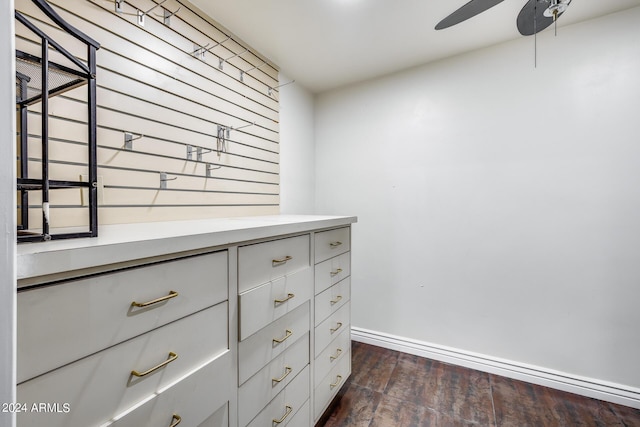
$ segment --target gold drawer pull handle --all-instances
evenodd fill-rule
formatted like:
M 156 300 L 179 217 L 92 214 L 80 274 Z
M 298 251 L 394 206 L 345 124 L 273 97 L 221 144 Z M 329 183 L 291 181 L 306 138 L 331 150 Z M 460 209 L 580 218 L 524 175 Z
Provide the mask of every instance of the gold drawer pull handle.
M 330 389 L 332 389 L 338 385 L 341 381 L 342 380 L 342 376 L 341 375 L 337 375 L 335 383 L 330 384 Z
M 275 419 L 272 420 L 273 423 L 278 424 L 282 423 L 292 412 L 292 407 L 287 405 L 285 414 L 279 420 Z
M 275 338 L 271 341 L 273 341 L 273 343 L 278 344 L 282 343 L 287 340 L 287 339 L 293 335 L 293 333 L 291 330 L 287 329 L 284 337 L 280 339 Z
M 131 374 L 137 377 L 143 377 L 165 366 L 174 361 L 178 358 L 177 354 L 173 352 L 169 352 L 169 358 L 165 361 L 154 367 L 146 371 L 141 373 L 132 369 Z
M 331 334 L 332 334 L 342 327 L 343 324 L 340 322 L 338 322 L 336 328 L 331 328 L 330 330 Z
M 147 302 L 141 303 L 140 303 L 133 301 L 130 306 L 141 307 L 147 307 L 147 306 L 162 302 L 176 297 L 179 295 L 178 292 L 172 291 L 170 291 L 168 295 L 163 297 L 158 298 Z
M 343 270 L 341 268 L 337 268 L 335 271 L 331 271 L 330 274 L 332 277 L 337 275 L 341 273 Z
M 287 366 L 285 368 L 285 372 L 282 377 L 278 378 L 279 379 L 273 378 L 272 379 L 272 383 L 279 383 L 285 379 L 292 371 L 292 368 Z M 274 385 L 276 384 L 271 384 Z
M 341 243 L 343 242 L 337 241 L 335 242 L 330 242 L 329 244 L 331 248 L 335 248 L 343 244 Z
M 341 294 L 340 296 L 339 294 L 336 298 L 336 299 L 330 301 L 330 304 L 333 305 L 339 302 L 342 298 Z
M 182 420 L 180 416 L 176 414 L 173 414 L 172 419 L 172 424 L 168 427 L 174 427 L 180 424 L 181 420 Z
M 335 356 L 330 356 L 330 361 L 336 360 L 340 355 L 342 353 L 342 349 L 338 348 L 336 353 Z
M 273 259 L 272 262 L 272 266 L 275 266 L 283 264 L 293 259 L 293 257 L 291 256 L 286 256 L 283 258 L 277 259 Z
M 286 298 L 281 300 L 277 299 L 274 300 L 274 304 L 277 305 L 277 304 L 281 304 L 295 297 L 295 294 L 291 293 L 288 293 Z

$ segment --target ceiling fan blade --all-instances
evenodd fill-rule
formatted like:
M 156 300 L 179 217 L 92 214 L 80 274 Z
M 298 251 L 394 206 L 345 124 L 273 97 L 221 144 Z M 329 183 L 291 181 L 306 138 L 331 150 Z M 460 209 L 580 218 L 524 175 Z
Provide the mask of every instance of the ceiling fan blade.
M 544 16 L 544 12 L 550 4 L 547 2 L 536 0 L 529 0 L 527 2 L 520 12 L 517 18 L 517 27 L 520 33 L 525 36 L 532 35 L 543 30 L 553 24 L 554 20 L 553 17 L 548 17 Z M 559 12 L 557 16 L 559 18 L 563 12 Z
M 504 0 L 471 0 L 438 23 L 435 28 L 437 31 L 457 24 L 475 16 L 502 2 Z

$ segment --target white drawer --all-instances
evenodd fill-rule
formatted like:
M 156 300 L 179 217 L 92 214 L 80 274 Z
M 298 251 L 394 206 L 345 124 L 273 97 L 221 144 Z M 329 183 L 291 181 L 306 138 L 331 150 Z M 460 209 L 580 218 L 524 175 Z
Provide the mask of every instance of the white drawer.
M 245 426 L 281 391 L 309 364 L 309 333 L 305 337 L 295 342 L 292 346 L 252 377 L 239 388 L 238 399 L 239 424 Z
M 153 398 L 146 401 L 141 405 L 136 405 L 133 410 L 118 416 L 116 420 L 107 423 L 102 427 L 168 426 L 179 421 L 185 425 L 198 426 L 212 415 L 212 408 L 219 408 L 224 412 L 227 408 L 232 388 L 223 386 L 231 383 L 231 369 L 232 363 L 231 352 L 227 351 L 194 372 L 165 389 L 160 391 Z
M 70 403 L 70 413 L 64 414 L 30 413 L 18 415 L 18 424 L 22 427 L 36 426 L 61 427 L 83 427 L 101 424 L 177 381 L 196 368 L 228 350 L 228 303 L 224 302 L 87 357 L 18 385 L 17 397 L 20 402 L 31 402 Z M 140 377 L 133 375 L 132 371 L 144 372 L 162 364 L 166 364 L 148 375 Z
M 229 427 L 229 406 L 230 405 L 226 404 L 215 412 L 201 424 L 197 427 Z
M 289 425 L 299 425 L 294 422 L 300 412 L 305 406 L 308 408 L 310 385 L 310 379 L 309 366 L 307 366 L 292 380 L 290 384 L 273 399 L 250 423 L 247 427 L 253 427 L 274 426 L 283 427 Z M 306 413 L 306 418 L 301 426 L 308 427 L 310 422 L 309 411 L 307 408 Z M 282 421 L 279 423 L 273 420 Z
M 310 266 L 310 235 L 299 236 L 244 246 L 238 248 L 238 266 L 239 294 L 254 287 Z
M 347 278 L 327 289 L 320 294 L 316 296 L 314 301 L 315 307 L 315 324 L 316 326 L 339 309 L 350 300 L 350 277 Z
M 316 420 L 321 416 L 328 405 L 347 379 L 351 372 L 351 366 L 350 349 L 345 356 L 338 363 L 319 383 L 314 390 L 314 419 Z
M 17 382 L 22 382 L 190 314 L 228 299 L 227 251 L 180 259 L 91 277 L 18 293 Z M 131 306 L 133 302 L 144 303 L 169 295 L 171 291 L 177 292 L 178 296 L 144 307 Z
M 307 401 L 286 425 L 288 427 L 308 427 L 310 424 L 311 414 L 311 410 L 310 406 L 311 406 L 310 400 Z
M 239 384 L 243 383 L 262 368 L 274 358 L 279 355 L 309 332 L 310 324 L 309 303 L 305 303 L 261 330 L 244 341 L 239 342 L 238 347 L 239 373 Z
M 351 346 L 350 331 L 344 330 L 338 337 L 329 344 L 315 360 L 314 367 L 314 378 L 316 383 L 326 376 L 332 367 L 339 363 L 342 358 L 345 357 Z
M 328 344 L 344 330 L 350 328 L 350 304 L 346 304 L 315 328 L 315 358 L 326 348 Z
M 317 295 L 331 286 L 349 276 L 350 276 L 350 252 L 348 252 L 327 260 L 315 265 L 315 294 Z
M 346 252 L 350 251 L 350 226 L 337 229 L 315 233 L 315 263 L 318 263 Z
M 308 267 L 301 270 L 252 289 L 239 295 L 240 325 L 240 340 L 243 340 L 265 326 L 309 300 L 312 295 L 313 283 L 313 270 Z

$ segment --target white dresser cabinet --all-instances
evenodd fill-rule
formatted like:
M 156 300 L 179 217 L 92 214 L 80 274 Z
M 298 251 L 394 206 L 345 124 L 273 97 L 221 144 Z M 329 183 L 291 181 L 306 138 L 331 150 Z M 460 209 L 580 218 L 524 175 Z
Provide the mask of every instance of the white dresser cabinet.
M 275 216 L 103 227 L 99 238 L 37 243 L 18 246 L 18 277 L 17 398 L 26 410 L 17 414 L 17 426 L 80 427 L 98 426 L 107 427 L 181 426 L 202 427 L 313 426 L 350 373 L 350 224 L 356 221 L 351 217 Z

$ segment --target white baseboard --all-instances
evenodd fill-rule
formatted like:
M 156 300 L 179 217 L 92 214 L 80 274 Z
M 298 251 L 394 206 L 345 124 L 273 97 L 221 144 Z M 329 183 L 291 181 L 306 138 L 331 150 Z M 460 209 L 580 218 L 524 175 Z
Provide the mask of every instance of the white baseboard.
M 640 409 L 640 389 L 590 378 L 581 377 L 553 370 L 466 351 L 365 329 L 351 327 L 352 340 L 364 343 L 423 357 L 523 381 L 565 391 L 584 396 Z

